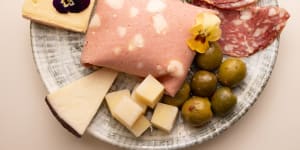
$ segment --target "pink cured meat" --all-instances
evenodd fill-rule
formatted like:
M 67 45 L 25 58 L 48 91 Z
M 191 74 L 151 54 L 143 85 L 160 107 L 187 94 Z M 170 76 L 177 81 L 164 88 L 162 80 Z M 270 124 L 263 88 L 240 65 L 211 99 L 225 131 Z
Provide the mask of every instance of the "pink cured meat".
M 223 9 L 233 10 L 237 10 L 245 8 L 256 3 L 258 1 L 256 0 L 194 0 L 193 3 L 199 3 L 204 2 L 209 4 L 215 7 Z
M 93 65 L 106 67 L 138 76 L 144 77 L 150 74 L 156 77 L 165 87 L 167 94 L 174 96 L 181 86 L 185 79 L 194 57 L 195 53 L 187 47 L 186 41 L 190 36 L 189 30 L 193 25 L 198 14 L 204 11 L 213 11 L 184 3 L 178 0 L 99 0 L 97 4 L 95 14 L 91 21 L 86 37 L 86 41 L 81 58 L 81 62 L 86 66 Z
M 222 31 L 222 36 L 219 42 L 223 50 L 223 53 L 230 56 L 239 57 L 244 57 L 249 56 L 260 50 L 262 50 L 272 43 L 280 34 L 285 26 L 287 21 L 290 17 L 288 12 L 284 9 L 275 6 L 261 7 L 257 6 L 249 7 L 243 10 L 229 10 L 219 9 L 213 6 L 199 1 L 197 3 L 195 0 L 195 5 L 215 10 L 219 12 L 219 15 L 222 21 L 221 27 Z

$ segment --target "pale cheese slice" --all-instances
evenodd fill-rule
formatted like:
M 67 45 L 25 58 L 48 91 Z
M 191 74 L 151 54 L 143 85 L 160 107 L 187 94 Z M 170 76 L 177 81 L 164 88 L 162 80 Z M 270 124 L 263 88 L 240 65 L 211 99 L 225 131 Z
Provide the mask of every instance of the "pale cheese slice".
M 89 5 L 86 9 L 81 12 L 77 13 L 70 13 L 64 14 L 60 13 L 54 8 L 53 3 L 52 5 L 53 0 L 25 0 L 24 4 L 23 5 L 22 13 L 23 17 L 30 19 L 37 22 L 51 26 L 53 26 L 67 29 L 78 32 L 86 32 L 89 22 L 92 11 L 94 7 L 95 1 L 96 0 L 91 0 Z
M 155 106 L 162 97 L 163 95 L 164 90 L 164 86 L 151 75 L 148 75 L 136 89 L 135 92 L 135 96 L 137 100 L 139 100 L 146 105 L 152 108 L 156 107 Z
M 84 134 L 86 129 L 96 113 L 102 102 L 107 92 L 110 88 L 116 77 L 118 73 L 112 70 L 102 68 L 89 75 L 71 83 L 54 92 L 50 94 L 46 97 L 46 101 L 50 108 L 53 113 L 62 124 L 65 127 L 74 134 L 79 137 Z
M 158 103 L 154 111 L 153 115 L 151 119 L 151 123 L 156 127 L 162 130 L 169 132 L 171 131 L 174 125 L 178 112 L 178 108 L 174 106 L 169 105 L 161 103 Z

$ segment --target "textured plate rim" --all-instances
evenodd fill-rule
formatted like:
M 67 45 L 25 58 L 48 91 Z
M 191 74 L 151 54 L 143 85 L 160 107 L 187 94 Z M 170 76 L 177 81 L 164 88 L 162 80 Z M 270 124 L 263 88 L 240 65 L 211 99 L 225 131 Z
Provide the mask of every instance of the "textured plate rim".
M 222 126 L 218 131 L 212 132 L 205 137 L 201 139 L 196 138 L 192 141 L 187 143 L 176 143 L 172 145 L 166 147 L 164 146 L 148 146 L 132 145 L 124 143 L 119 143 L 116 141 L 112 139 L 110 139 L 103 135 L 94 133 L 89 131 L 90 130 L 86 131 L 93 136 L 104 141 L 113 145 L 121 148 L 136 149 L 161 149 L 165 148 L 170 149 L 179 149 L 189 147 L 198 144 L 200 144 L 213 138 L 227 130 L 227 129 L 233 125 L 244 116 L 255 103 L 259 97 L 266 86 L 268 82 L 271 77 L 272 72 L 276 63 L 277 58 L 279 50 L 279 38 L 278 38 L 273 42 L 278 42 L 275 46 L 275 51 L 274 60 L 269 64 L 271 64 L 270 69 L 266 74 L 267 77 L 265 81 L 263 81 L 262 85 L 254 97 L 253 101 L 250 102 L 248 107 L 245 107 L 244 111 L 236 115 L 233 119 L 229 121 L 227 126 Z M 40 75 L 40 77 L 44 84 L 48 92 L 49 90 L 50 92 L 50 86 L 47 81 L 44 74 L 41 70 L 42 70 L 41 63 L 40 65 L 37 61 L 37 56 L 35 52 L 33 51 L 36 51 L 34 46 L 33 45 L 33 24 L 32 20 L 30 23 L 30 40 L 34 62 L 37 68 L 37 70 Z M 276 5 L 278 5 L 278 1 L 274 0 L 276 3 Z

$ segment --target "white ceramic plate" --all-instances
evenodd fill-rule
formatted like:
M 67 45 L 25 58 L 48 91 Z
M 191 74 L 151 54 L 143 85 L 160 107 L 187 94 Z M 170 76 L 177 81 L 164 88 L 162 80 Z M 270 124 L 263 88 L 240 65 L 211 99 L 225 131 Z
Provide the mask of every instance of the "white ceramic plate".
M 214 118 L 210 123 L 203 127 L 199 128 L 194 128 L 183 123 L 180 116 L 173 131 L 169 134 L 153 129 L 152 131 L 148 130 L 142 137 L 136 138 L 121 125 L 117 121 L 112 118 L 104 102 L 95 118 L 89 127 L 87 132 L 93 135 L 97 138 L 108 142 L 114 145 L 132 149 L 168 149 L 181 148 L 205 141 L 214 137 L 229 127 L 243 116 L 254 103 L 266 84 L 269 78 L 276 60 L 278 48 L 278 39 L 274 43 L 264 50 L 248 58 L 244 59 L 247 63 L 248 75 L 242 84 L 234 91 L 238 96 L 238 103 L 234 110 L 224 118 Z M 34 59 L 43 81 L 49 92 L 51 92 L 67 84 L 88 74 L 91 70 L 86 69 L 80 65 L 80 58 L 83 42 L 84 34 L 75 33 L 59 29 L 52 28 L 32 22 L 31 27 L 31 36 Z M 120 74 L 110 91 L 113 91 L 118 89 L 131 88 L 137 83 L 138 78 L 124 74 Z M 263 6 L 270 5 L 277 5 L 277 0 L 261 0 L 258 4 Z M 147 115 L 152 114 L 149 111 Z

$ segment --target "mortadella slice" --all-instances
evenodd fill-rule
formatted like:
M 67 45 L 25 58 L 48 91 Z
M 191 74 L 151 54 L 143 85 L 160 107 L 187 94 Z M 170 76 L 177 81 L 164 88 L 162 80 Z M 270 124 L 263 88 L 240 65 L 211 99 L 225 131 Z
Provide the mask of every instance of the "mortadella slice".
M 144 77 L 150 74 L 157 78 L 164 86 L 168 95 L 174 96 L 184 81 L 194 57 L 195 53 L 188 48 L 186 41 L 190 35 L 189 30 L 194 25 L 197 14 L 206 11 L 213 11 L 184 3 L 179 0 L 98 0 L 95 13 L 92 19 L 86 36 L 86 40 L 81 59 L 82 64 L 86 66 L 96 65 L 114 69 L 123 72 L 139 76 Z

